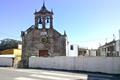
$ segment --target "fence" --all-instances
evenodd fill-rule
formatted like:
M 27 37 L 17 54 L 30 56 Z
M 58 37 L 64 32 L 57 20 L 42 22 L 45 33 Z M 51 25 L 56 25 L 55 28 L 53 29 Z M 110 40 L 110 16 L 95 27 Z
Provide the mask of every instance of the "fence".
M 120 74 L 120 57 L 47 57 L 49 58 L 41 57 L 30 57 L 29 60 L 29 67 L 32 68 L 42 68 L 55 69 L 70 70 L 85 71 L 96 72 L 100 72 L 114 74 Z
M 3 67 L 11 67 L 12 65 L 12 58 L 4 57 L 0 57 L 0 66 Z

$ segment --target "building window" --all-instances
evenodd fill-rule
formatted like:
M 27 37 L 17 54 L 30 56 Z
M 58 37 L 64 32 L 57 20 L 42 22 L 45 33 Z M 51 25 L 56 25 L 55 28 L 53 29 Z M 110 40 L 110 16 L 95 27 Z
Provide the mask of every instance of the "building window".
M 72 44 L 70 47 L 70 50 L 73 50 L 74 49 Z

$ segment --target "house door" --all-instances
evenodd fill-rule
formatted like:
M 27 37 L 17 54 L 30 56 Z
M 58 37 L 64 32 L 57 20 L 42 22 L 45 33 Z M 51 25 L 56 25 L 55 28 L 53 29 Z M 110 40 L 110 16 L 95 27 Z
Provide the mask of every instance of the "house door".
M 48 57 L 49 56 L 48 51 L 49 50 L 39 50 L 39 57 Z

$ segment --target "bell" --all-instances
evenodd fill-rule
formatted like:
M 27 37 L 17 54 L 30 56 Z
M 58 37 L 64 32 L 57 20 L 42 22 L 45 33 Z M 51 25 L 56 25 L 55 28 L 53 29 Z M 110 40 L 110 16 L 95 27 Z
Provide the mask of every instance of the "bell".
M 42 24 L 42 21 L 40 17 L 39 22 L 39 24 Z
M 49 18 L 47 18 L 47 23 L 49 23 Z

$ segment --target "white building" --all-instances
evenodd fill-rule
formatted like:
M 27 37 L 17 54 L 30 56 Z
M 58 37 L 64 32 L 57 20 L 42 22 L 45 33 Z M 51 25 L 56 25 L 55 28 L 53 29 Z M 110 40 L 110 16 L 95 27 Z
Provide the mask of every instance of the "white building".
M 99 56 L 97 54 L 97 50 L 96 49 L 92 49 L 90 50 L 89 51 L 89 56 Z
M 22 44 L 18 44 L 18 49 L 22 49 Z
M 120 45 L 119 40 L 114 40 L 110 42 L 105 44 L 105 45 L 99 47 L 99 50 L 100 56 L 120 56 L 119 49 L 120 49 Z
M 120 56 L 120 40 L 117 40 L 116 43 L 116 55 Z
M 66 56 L 77 57 L 78 55 L 78 45 L 74 44 L 67 43 L 66 48 Z

